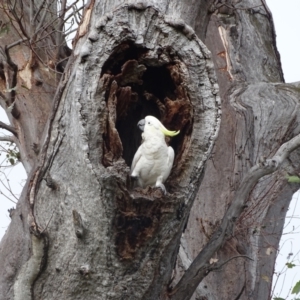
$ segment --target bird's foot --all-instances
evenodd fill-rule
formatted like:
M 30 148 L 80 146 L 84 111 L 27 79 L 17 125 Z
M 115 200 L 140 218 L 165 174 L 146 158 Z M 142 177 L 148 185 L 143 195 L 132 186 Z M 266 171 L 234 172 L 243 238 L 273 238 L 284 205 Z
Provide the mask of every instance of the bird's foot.
M 163 183 L 156 183 L 156 185 L 154 186 L 161 188 L 162 190 L 164 195 L 168 194 L 167 193 L 167 191 Z
M 135 188 L 137 186 L 138 176 L 134 176 L 130 175 L 130 188 L 131 190 Z

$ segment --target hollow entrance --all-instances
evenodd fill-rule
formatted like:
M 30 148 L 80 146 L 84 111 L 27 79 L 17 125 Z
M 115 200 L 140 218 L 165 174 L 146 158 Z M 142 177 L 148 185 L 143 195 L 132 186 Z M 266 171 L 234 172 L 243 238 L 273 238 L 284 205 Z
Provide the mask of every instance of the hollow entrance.
M 104 136 L 104 151 L 103 164 L 106 166 L 112 165 L 113 161 L 118 159 L 122 156 L 128 166 L 130 166 L 134 155 L 141 142 L 141 133 L 137 127 L 138 121 L 149 115 L 155 116 L 170 130 L 181 130 L 180 135 L 173 138 L 169 143 L 174 149 L 176 154 L 175 163 L 181 158 L 185 143 L 191 133 L 193 113 L 192 107 L 186 90 L 180 61 L 174 52 L 171 48 L 160 49 L 155 52 L 135 46 L 132 42 L 126 42 L 117 47 L 103 66 L 101 77 L 105 91 L 108 112 L 107 127 Z

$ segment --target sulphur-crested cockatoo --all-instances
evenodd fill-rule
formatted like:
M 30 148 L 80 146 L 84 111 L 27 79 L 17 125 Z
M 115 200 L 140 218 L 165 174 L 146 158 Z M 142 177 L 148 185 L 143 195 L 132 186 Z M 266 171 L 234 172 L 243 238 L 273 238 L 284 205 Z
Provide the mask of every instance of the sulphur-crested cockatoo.
M 166 129 L 158 119 L 152 116 L 147 116 L 138 122 L 138 126 L 143 132 L 142 137 L 143 141 L 134 156 L 131 168 L 131 177 L 136 178 L 138 185 L 143 188 L 147 186 L 156 187 L 160 187 L 166 194 L 166 189 L 163 183 L 166 181 L 171 171 L 175 155 L 172 147 L 167 145 L 165 141 L 165 136 L 174 136 L 180 133 L 177 131 L 170 131 Z

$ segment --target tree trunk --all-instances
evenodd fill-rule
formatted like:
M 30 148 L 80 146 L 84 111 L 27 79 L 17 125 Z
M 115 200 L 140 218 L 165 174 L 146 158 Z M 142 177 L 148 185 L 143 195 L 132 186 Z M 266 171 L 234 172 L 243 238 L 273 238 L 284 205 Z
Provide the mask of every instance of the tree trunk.
M 264 1 L 244 1 L 232 9 L 225 5 L 214 11 L 209 22 L 205 38 L 205 43 L 212 53 L 222 101 L 222 118 L 220 130 L 212 155 L 206 165 L 205 174 L 190 215 L 186 230 L 181 240 L 181 250 L 179 254 L 179 275 L 186 269 L 217 228 L 228 206 L 234 198 L 241 181 L 252 166 L 268 157 L 272 157 L 281 144 L 299 133 L 299 84 L 284 84 L 279 55 L 276 48 L 274 28 L 271 14 Z M 253 261 L 242 258 L 233 259 L 219 271 L 209 274 L 199 286 L 195 294 L 201 299 L 269 299 L 270 295 L 274 266 L 285 217 L 292 195 L 298 187 L 287 183 L 286 175 L 297 173 L 299 168 L 298 156 L 295 152 L 282 169 L 261 179 L 247 200 L 247 206 L 238 221 L 234 233 L 214 256 L 217 261 L 225 261 L 232 257 L 243 255 L 251 257 Z
M 29 100 L 16 91 L 19 115 L 9 115 L 21 153 L 21 158 L 30 174 L 7 232 L 0 245 L 0 299 L 191 299 L 269 299 L 274 263 L 285 216 L 294 188 L 287 183 L 286 174 L 299 172 L 299 150 L 294 151 L 277 172 L 256 180 L 246 196 L 242 197 L 240 191 L 253 166 L 264 167 L 267 163 L 266 158 L 274 157 L 281 145 L 299 133 L 298 99 L 300 90 L 298 84 L 284 84 L 271 16 L 264 2 L 251 0 L 233 4 L 220 4 L 202 0 L 192 4 L 187 1 L 123 1 L 104 0 L 89 2 L 75 40 L 75 48 L 59 84 L 55 83 L 56 93 L 52 100 L 52 113 L 43 102 L 36 101 L 30 115 L 23 110 Z M 135 124 L 147 115 L 156 115 L 170 130 L 180 130 L 180 135 L 169 141 L 176 153 L 174 167 L 166 183 L 167 195 L 157 188 L 133 189 L 128 170 L 141 139 Z M 192 280 L 185 280 L 199 261 L 202 266 Z M 8 87 L 12 88 L 3 62 L 1 77 Z M 18 85 L 22 85 L 22 72 L 12 69 Z M 3 60 L 9 69 L 13 66 L 4 50 Z M 33 151 L 30 143 L 40 144 L 39 151 Z M 29 133 L 36 124 L 40 124 L 38 133 Z M 9 112 L 7 103 L 2 98 L 4 107 Z M 36 90 L 30 86 L 30 94 Z

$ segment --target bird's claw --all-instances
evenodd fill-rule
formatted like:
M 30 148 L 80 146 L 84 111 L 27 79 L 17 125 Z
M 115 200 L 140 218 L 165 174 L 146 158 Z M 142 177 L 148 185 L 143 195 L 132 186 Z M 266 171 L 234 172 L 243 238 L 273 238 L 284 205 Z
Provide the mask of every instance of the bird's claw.
M 162 189 L 164 195 L 168 194 L 167 193 L 167 191 L 164 185 L 165 184 L 159 183 L 155 185 L 157 186 L 155 187 L 158 187 Z

